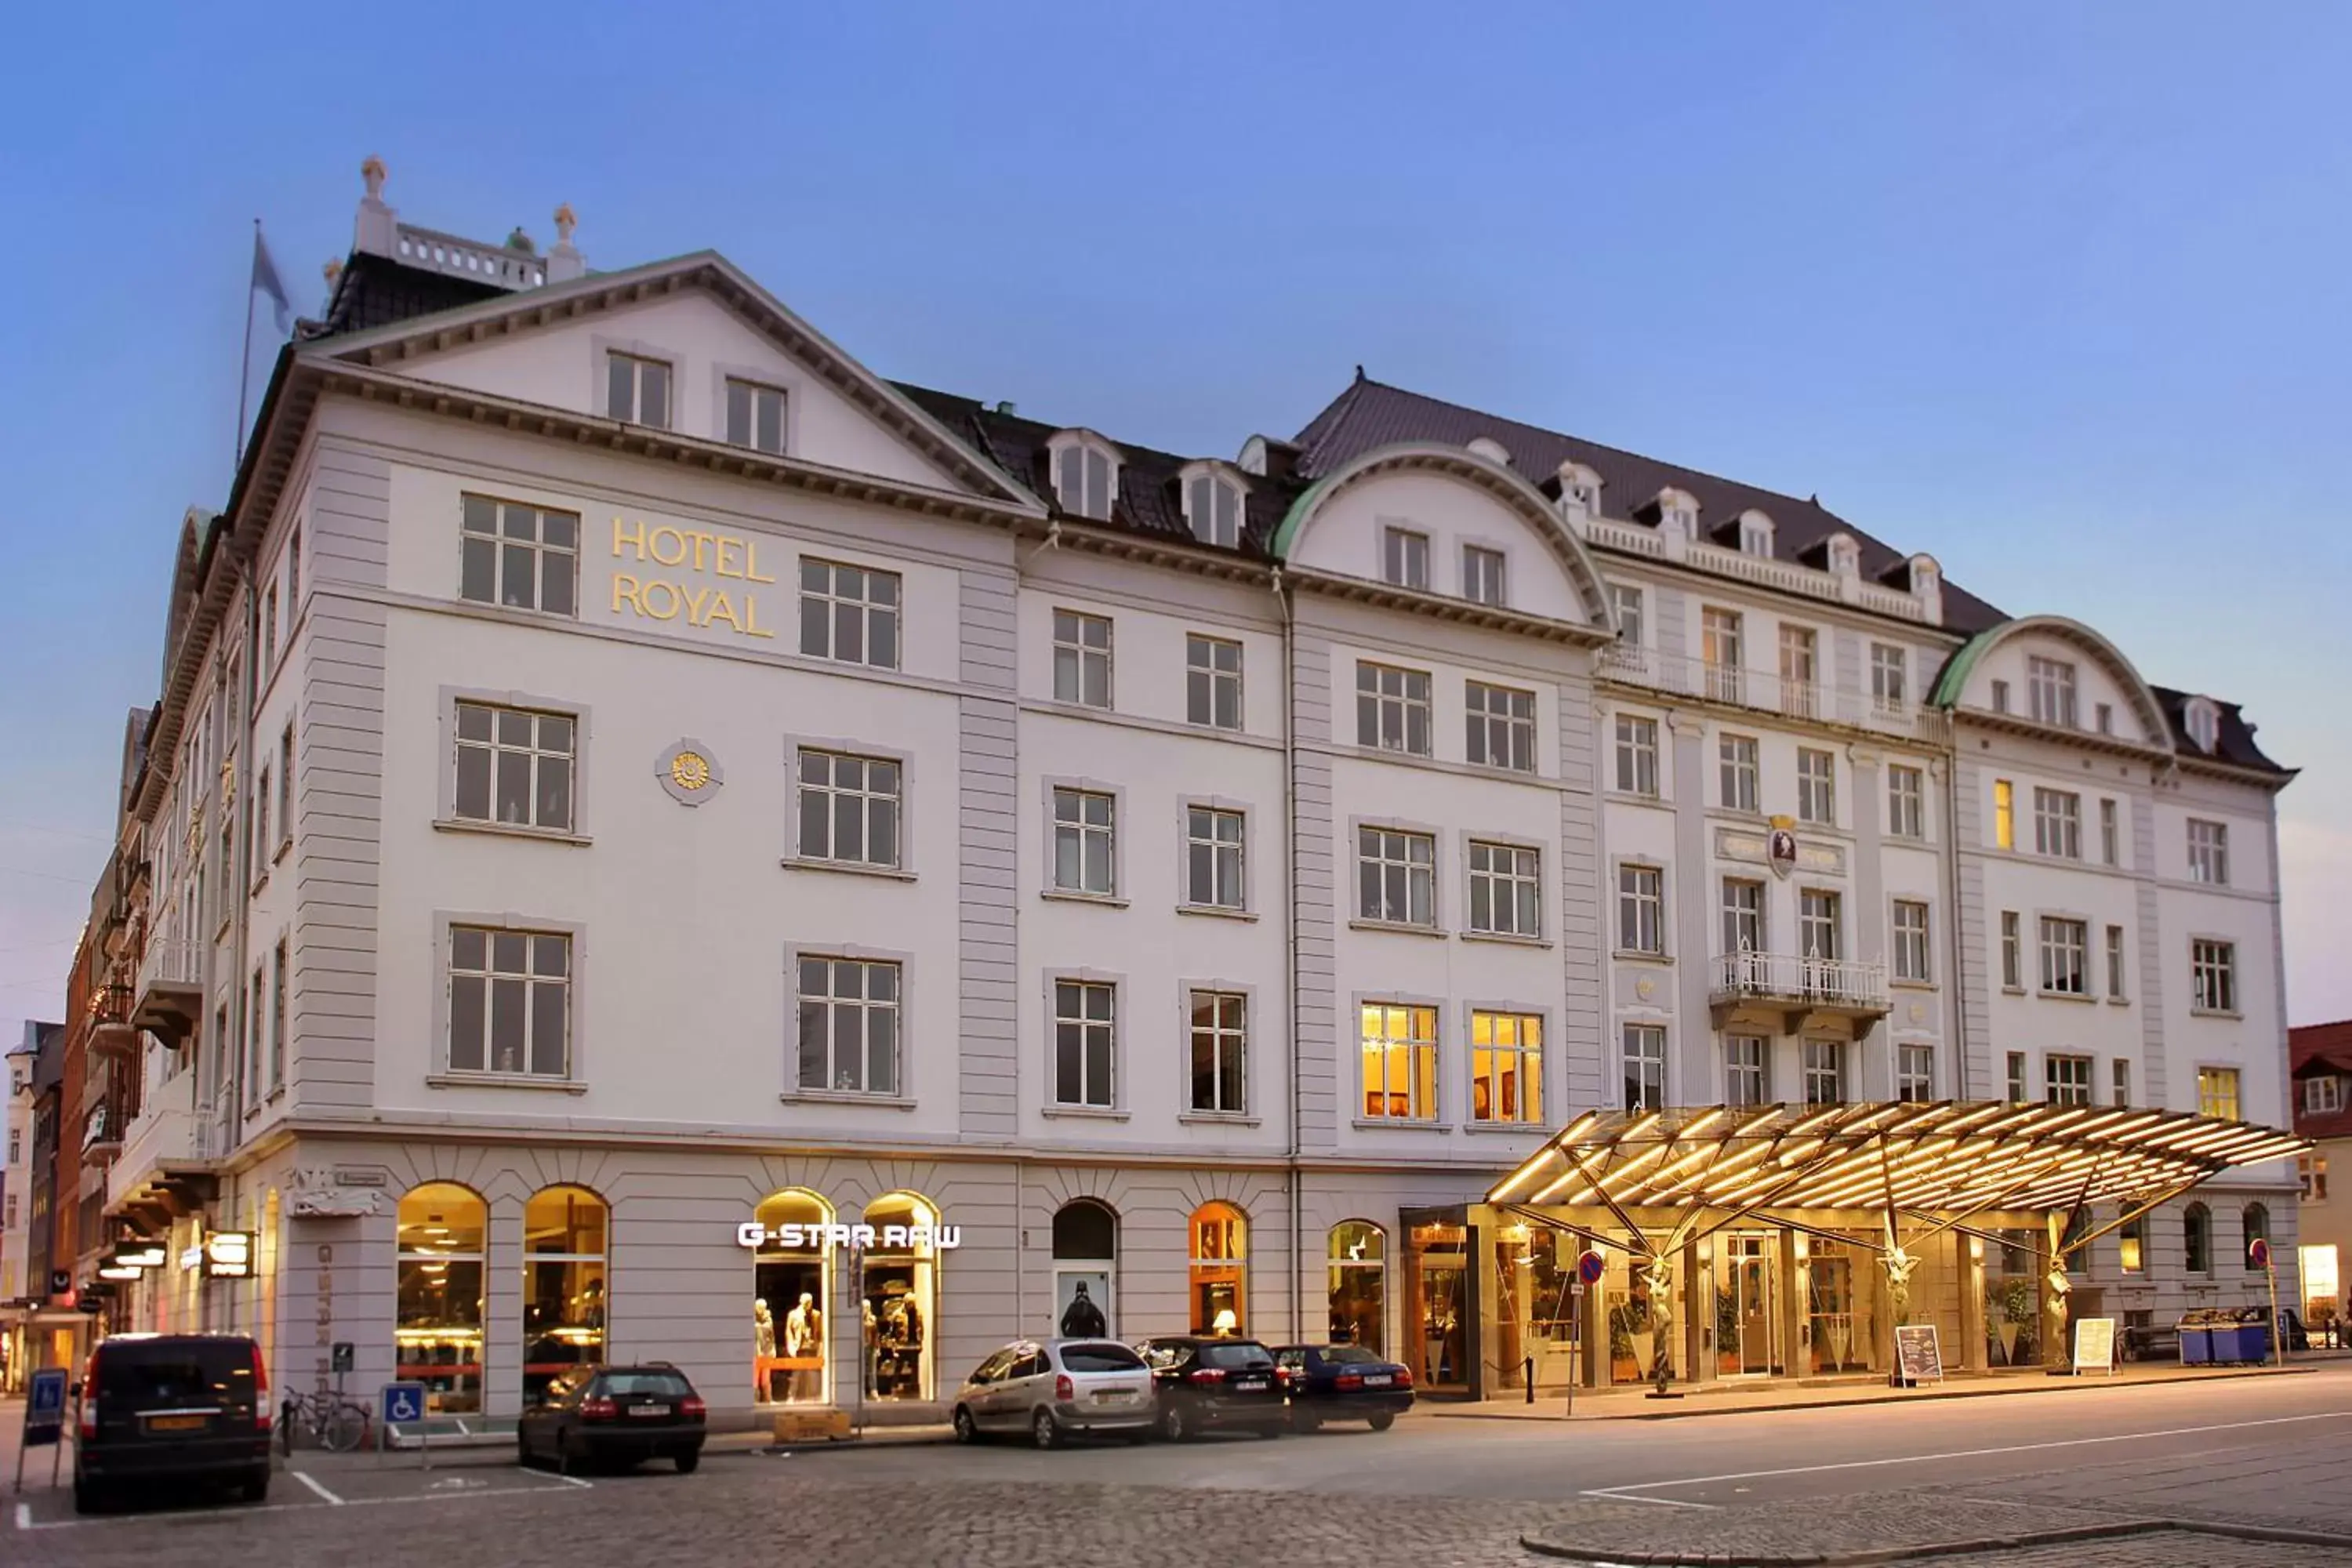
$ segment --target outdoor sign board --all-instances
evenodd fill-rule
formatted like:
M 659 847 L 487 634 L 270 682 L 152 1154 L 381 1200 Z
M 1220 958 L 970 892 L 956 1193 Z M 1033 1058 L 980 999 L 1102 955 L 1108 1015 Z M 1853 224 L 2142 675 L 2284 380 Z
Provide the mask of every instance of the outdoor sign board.
M 254 1233 L 240 1231 L 218 1231 L 207 1234 L 204 1239 L 205 1277 L 209 1279 L 240 1279 L 251 1277 L 253 1270 Z
M 2089 1371 L 2100 1371 L 2111 1375 L 2115 1373 L 2116 1321 L 2113 1318 L 2084 1318 L 2076 1321 L 2072 1370 L 2078 1375 Z
M 410 1424 L 422 1420 L 425 1415 L 426 1391 L 424 1383 L 412 1381 L 388 1383 L 382 1390 L 381 1423 L 385 1426 Z
M 31 1375 L 14 1482 L 15 1491 L 22 1493 L 26 1453 L 35 1447 L 47 1446 L 52 1447 L 52 1488 L 57 1484 L 60 1459 L 68 1373 L 59 1367 L 36 1370 Z
M 1895 1328 L 1895 1347 L 1898 1364 L 1897 1380 L 1903 1386 L 1916 1386 L 1925 1382 L 1941 1382 L 1944 1376 L 1937 1331 L 1934 1324 L 1905 1324 Z

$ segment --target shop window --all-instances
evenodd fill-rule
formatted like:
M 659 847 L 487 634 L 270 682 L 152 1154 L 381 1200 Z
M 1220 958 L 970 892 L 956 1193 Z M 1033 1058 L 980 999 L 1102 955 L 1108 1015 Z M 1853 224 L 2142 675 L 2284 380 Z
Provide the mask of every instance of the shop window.
M 1053 1216 L 1052 1239 L 1055 1285 L 1055 1324 L 1060 1335 L 1076 1338 L 1108 1336 L 1116 1332 L 1113 1292 L 1118 1221 L 1107 1205 L 1087 1198 L 1065 1204 Z
M 863 1253 L 861 1283 L 866 1395 L 869 1399 L 918 1401 L 932 1397 L 935 1353 L 929 1331 L 936 1321 L 937 1257 L 931 1238 L 940 1223 L 936 1207 L 919 1196 L 901 1193 L 884 1195 L 867 1205 L 863 1217 L 878 1237 Z M 924 1238 L 918 1244 L 908 1234 L 919 1226 Z
M 2201 1203 L 2189 1205 L 2183 1214 L 2183 1224 L 2186 1271 L 2195 1275 L 2210 1275 L 2212 1271 L 2211 1250 L 2211 1223 L 2210 1210 Z
M 822 1198 L 803 1190 L 787 1190 L 770 1196 L 753 1214 L 767 1237 L 754 1253 L 754 1399 L 763 1403 L 824 1403 L 828 1397 L 824 1312 L 831 1299 L 830 1258 L 823 1227 L 833 1220 L 833 1211 Z
M 2146 1215 L 2141 1215 L 2129 1220 L 2119 1228 L 2119 1262 L 2122 1272 L 2127 1274 L 2141 1274 L 2146 1271 L 2147 1245 Z
M 1245 1278 L 1247 1243 L 1245 1217 L 1236 1206 L 1222 1202 L 1211 1202 L 1192 1215 L 1190 1268 L 1191 1331 L 1199 1334 L 1239 1335 L 1244 1331 L 1246 1321 Z
M 523 1319 L 525 1343 L 522 1388 L 525 1407 L 541 1403 L 549 1382 L 576 1367 L 604 1361 L 607 1301 L 609 1210 L 594 1193 L 574 1185 L 542 1188 L 525 1206 Z
M 400 1201 L 397 1218 L 395 1363 L 399 1380 L 424 1383 L 430 1414 L 476 1413 L 481 1410 L 484 1353 L 484 1260 L 488 1215 L 484 1199 L 469 1189 L 454 1184 L 430 1183 L 413 1189 Z
M 1347 1221 L 1334 1227 L 1328 1235 L 1328 1331 L 1332 1342 L 1363 1345 L 1377 1353 L 1385 1353 L 1385 1235 L 1378 1226 L 1363 1221 Z

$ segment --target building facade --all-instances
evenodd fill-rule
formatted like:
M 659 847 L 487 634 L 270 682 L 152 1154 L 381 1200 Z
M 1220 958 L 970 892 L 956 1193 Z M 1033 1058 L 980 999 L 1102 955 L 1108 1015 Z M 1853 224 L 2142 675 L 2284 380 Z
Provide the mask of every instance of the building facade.
M 109 1325 L 255 1331 L 285 1384 L 308 1386 L 350 1345 L 354 1387 L 415 1376 L 443 1410 L 509 1414 L 582 1358 L 656 1356 L 680 1363 L 723 1411 L 805 1400 L 919 1415 L 1004 1338 L 1051 1329 L 1082 1284 L 1120 1334 L 1191 1330 L 1380 1342 L 1434 1386 L 1480 1392 L 1507 1378 L 1450 1226 L 1581 1107 L 2071 1097 L 2084 1057 L 2098 1094 L 2182 1109 L 2284 1117 L 2272 796 L 2284 782 L 2231 707 L 2152 689 L 2087 628 L 2005 616 L 1813 505 L 1358 380 L 1291 441 L 1253 436 L 1234 461 L 1167 454 L 875 375 L 717 255 L 590 274 L 563 211 L 552 251 L 475 245 L 400 222 L 372 163 L 351 260 L 279 362 L 227 507 L 184 521 L 161 700 L 127 750 L 121 925 L 138 1111 L 104 1170 Z M 2179 1205 L 2154 1214 L 2135 1259 L 2074 1259 L 2126 1312 L 2233 1289 Z M 2010 919 L 2084 925 L 2079 965 L 2010 989 L 1991 944 Z M 2072 793 L 2089 838 L 2021 848 L 1995 798 Z M 2232 826 L 2233 882 L 2197 878 L 2179 838 L 2192 819 Z M 2273 1162 L 2243 1189 L 2291 1241 L 2294 1180 Z M 2228 994 L 2190 990 L 2189 942 L 2232 943 Z M 2074 708 L 2008 710 L 2049 667 L 2064 668 Z
M 2289 1031 L 2294 1131 L 2310 1141 L 2314 1148 L 2298 1161 L 2300 1231 L 2297 1267 L 2303 1313 L 2313 1323 L 2345 1322 L 2342 1268 L 2352 1259 L 2352 1217 L 2330 1189 L 2330 1166 L 2347 1170 L 2347 1152 L 2352 1152 L 2352 1020 L 2293 1028 Z

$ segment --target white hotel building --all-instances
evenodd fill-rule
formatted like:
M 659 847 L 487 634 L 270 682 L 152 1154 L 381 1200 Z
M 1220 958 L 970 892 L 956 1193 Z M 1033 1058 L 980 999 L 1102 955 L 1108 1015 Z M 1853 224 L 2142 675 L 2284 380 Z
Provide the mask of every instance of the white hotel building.
M 1559 1315 L 1513 1293 L 1529 1243 L 1476 1206 L 1574 1114 L 1596 1107 L 2021 1099 L 2286 1119 L 2273 798 L 2286 781 L 2231 705 L 2155 689 L 2097 633 L 2062 618 L 2011 619 L 1818 507 L 1362 380 L 1287 442 L 1253 436 L 1234 461 L 1180 458 L 877 377 L 715 254 L 596 274 L 565 241 L 543 257 L 415 229 L 383 204 L 373 165 L 350 263 L 279 362 L 226 510 L 189 517 L 170 610 L 163 695 L 128 784 L 144 1107 L 109 1176 L 110 1210 L 174 1260 L 123 1278 L 111 1326 L 233 1325 L 265 1338 L 282 1384 L 310 1386 L 349 1343 L 353 1389 L 415 1375 L 443 1408 L 507 1414 L 583 1356 L 676 1361 L 720 1410 L 794 1398 L 924 1413 L 1003 1340 L 1049 1330 L 1082 1280 L 1123 1335 L 1230 1326 L 1276 1342 L 1346 1331 L 1385 1344 L 1431 1388 L 1503 1391 Z M 1886 1303 L 1816 1223 L 1814 1247 L 1732 1235 L 1676 1258 L 1693 1330 L 1671 1353 L 1685 1378 L 1885 1368 Z M 2273 1161 L 2153 1212 L 2073 1258 L 2075 1306 L 2160 1326 L 2181 1306 L 2252 1300 L 2238 1232 L 2265 1223 L 2292 1258 L 2293 1171 Z M 1596 1229 L 1611 1266 L 1574 1377 L 1632 1377 L 1619 1319 L 1639 1279 Z M 1979 1307 L 1943 1305 L 1955 1368 L 2034 1359 Z M 209 1281 L 179 1262 L 202 1230 L 255 1233 L 253 1277 Z M 1960 1292 L 1995 1305 L 2012 1266 L 1997 1246 Z

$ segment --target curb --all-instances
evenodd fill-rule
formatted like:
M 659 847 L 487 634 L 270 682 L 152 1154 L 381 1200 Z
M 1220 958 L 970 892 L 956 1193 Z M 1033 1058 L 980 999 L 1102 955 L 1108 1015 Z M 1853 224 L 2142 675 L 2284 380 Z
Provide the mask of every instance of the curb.
M 2160 1519 L 2137 1520 L 1894 1547 L 1797 1553 L 1747 1553 L 1719 1550 L 1645 1552 L 1562 1545 L 1530 1531 L 1518 1537 L 1522 1548 L 1543 1557 L 1614 1568 L 1854 1568 L 1942 1557 L 2006 1552 L 2176 1531 L 2261 1542 L 2352 1550 L 2352 1536 L 2290 1529 Z

